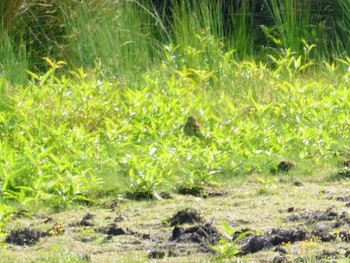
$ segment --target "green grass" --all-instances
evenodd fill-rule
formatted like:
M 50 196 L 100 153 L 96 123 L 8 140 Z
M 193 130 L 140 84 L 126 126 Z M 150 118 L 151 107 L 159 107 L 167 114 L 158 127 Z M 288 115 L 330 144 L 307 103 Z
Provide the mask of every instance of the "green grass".
M 1 160 L 0 180 L 1 184 L 1 199 L 4 204 L 2 220 L 6 222 L 6 216 L 13 207 L 17 209 L 43 204 L 56 209 L 63 209 L 72 202 L 92 202 L 96 193 L 112 191 L 151 192 L 156 189 L 175 190 L 182 186 L 197 186 L 203 183 L 256 174 L 265 175 L 282 160 L 293 160 L 305 175 L 311 175 L 317 170 L 330 168 L 335 165 L 334 155 L 348 157 L 349 93 L 347 86 L 348 73 L 336 68 L 320 77 L 309 73 L 305 76 L 306 65 L 301 64 L 302 58 L 289 55 L 276 59 L 276 70 L 271 70 L 265 65 L 252 62 L 234 63 L 223 59 L 217 69 L 208 71 L 191 68 L 179 70 L 171 66 L 172 60 L 165 60 L 159 68 L 155 68 L 141 76 L 142 82 L 137 82 L 135 86 L 106 78 L 98 74 L 86 74 L 82 68 L 67 75 L 59 73 L 66 65 L 62 62 L 55 63 L 46 59 L 51 68 L 45 75 L 30 73 L 33 81 L 24 87 L 12 86 L 5 81 L 1 81 L 2 99 L 0 108 Z M 205 139 L 186 137 L 182 131 L 182 126 L 189 115 L 198 116 Z
M 26 1 L 17 0 L 0 4 L 0 13 L 3 19 L 0 23 L 0 31 L 2 38 L 0 45 L 0 73 L 13 83 L 25 84 L 28 77 L 26 70 L 43 73 L 49 70 L 41 58 L 46 57 L 67 62 L 71 70 L 81 67 L 88 69 L 97 69 L 106 75 L 120 79 L 134 79 L 150 68 L 157 67 L 167 55 L 164 46 L 177 50 L 175 60 L 179 68 L 186 67 L 200 69 L 216 69 L 223 53 L 230 51 L 227 55 L 231 58 L 269 63 L 268 55 L 279 56 L 289 49 L 296 56 L 304 54 L 305 46 L 315 46 L 307 59 L 314 59 L 321 64 L 323 60 L 332 61 L 336 58 L 342 58 L 349 51 L 347 38 L 350 27 L 348 14 L 349 4 L 345 1 L 320 1 L 317 5 L 310 1 L 301 2 L 269 0 L 266 4 L 238 1 L 226 8 L 215 1 L 179 1 L 168 8 L 161 4 L 159 10 L 148 1 L 116 1 L 106 0 L 100 1 L 90 0 L 82 2 L 70 1 L 50 2 L 46 6 L 30 0 Z
M 326 29 L 311 31 L 314 35 L 307 35 L 309 25 L 327 26 L 316 20 L 306 8 L 301 20 L 294 20 L 294 15 L 301 7 L 287 1 L 285 6 L 279 6 L 277 1 L 271 1 L 270 13 L 275 25 L 264 27 L 266 42 L 256 43 L 249 6 L 242 4 L 238 10 L 232 9 L 232 23 L 235 27 L 230 37 L 224 34 L 220 8 L 211 1 L 192 2 L 184 1 L 173 7 L 173 22 L 168 28 L 151 5 L 133 1 L 105 1 L 101 3 L 90 1 L 82 3 L 60 2 L 59 7 L 34 5 L 21 13 L 21 0 L 10 6 L 1 5 L 1 11 L 8 19 L 1 22 L 0 63 L 0 231 L 14 212 L 42 207 L 60 211 L 75 203 L 93 204 L 100 196 L 122 194 L 126 192 L 151 194 L 155 190 L 177 191 L 182 187 L 198 187 L 206 183 L 221 182 L 228 183 L 234 178 L 253 175 L 269 177 L 270 170 L 283 160 L 291 160 L 297 164 L 298 174 L 314 177 L 320 171 L 334 171 L 341 160 L 349 157 L 349 71 L 350 59 L 342 54 L 346 49 L 343 39 L 349 27 L 346 2 L 342 3 L 343 25 L 331 36 L 332 44 L 322 42 L 329 33 Z M 198 117 L 205 139 L 186 137 L 181 128 L 190 114 Z M 261 194 L 271 191 L 271 179 L 261 179 Z M 46 24 L 33 20 L 34 16 L 47 17 Z M 30 35 L 23 34 L 28 27 L 33 28 Z M 334 178 L 334 173 L 324 177 Z M 15 20 L 8 18 L 21 16 Z

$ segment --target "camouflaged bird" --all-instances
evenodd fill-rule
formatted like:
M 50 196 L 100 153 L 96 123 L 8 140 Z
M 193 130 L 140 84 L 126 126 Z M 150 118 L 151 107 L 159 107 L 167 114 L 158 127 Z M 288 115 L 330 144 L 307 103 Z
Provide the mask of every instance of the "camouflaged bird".
M 183 131 L 185 135 L 191 136 L 195 136 L 201 138 L 203 138 L 204 137 L 200 131 L 200 125 L 199 125 L 196 117 L 192 116 L 189 116 L 186 123 L 183 127 Z

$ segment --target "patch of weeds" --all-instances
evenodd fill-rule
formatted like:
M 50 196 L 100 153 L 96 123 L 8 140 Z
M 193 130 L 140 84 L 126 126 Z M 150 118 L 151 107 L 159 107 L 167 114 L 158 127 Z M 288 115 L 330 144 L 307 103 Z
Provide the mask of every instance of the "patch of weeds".
M 199 171 L 191 171 L 182 178 L 179 180 L 178 185 L 177 192 L 184 195 L 192 195 L 197 197 L 201 197 L 204 195 L 203 188 L 204 181 L 201 179 L 203 179 Z
M 276 190 L 277 188 L 277 180 L 276 178 L 268 179 L 266 180 L 261 177 L 256 176 L 256 178 L 261 185 L 258 190 L 258 194 L 260 195 L 267 194 L 272 190 Z
M 129 175 L 132 182 L 130 186 L 130 191 L 126 192 L 126 197 L 130 199 L 137 200 L 151 200 L 155 198 L 154 193 L 156 186 L 162 183 L 163 179 L 162 173 L 157 169 L 153 169 L 149 167 L 149 163 L 138 163 L 137 165 L 142 165 L 140 169 L 129 169 Z M 136 166 L 136 161 L 134 165 Z
M 217 253 L 217 257 L 221 259 L 230 259 L 234 257 L 239 255 L 242 251 L 240 247 L 239 242 L 241 240 L 252 233 L 253 232 L 249 230 L 243 231 L 239 233 L 236 232 L 234 233 L 230 226 L 224 221 L 222 221 L 222 227 L 224 228 L 225 236 L 220 238 L 218 244 L 208 247 Z

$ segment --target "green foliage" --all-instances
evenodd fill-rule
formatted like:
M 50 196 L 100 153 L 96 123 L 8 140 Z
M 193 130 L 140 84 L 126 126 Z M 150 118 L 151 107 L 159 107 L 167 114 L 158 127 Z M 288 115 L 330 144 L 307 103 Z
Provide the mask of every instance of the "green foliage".
M 243 232 L 237 236 L 234 240 L 232 240 L 234 233 L 230 226 L 224 221 L 222 221 L 222 226 L 224 230 L 225 234 L 225 237 L 220 238 L 218 244 L 213 246 L 209 246 L 209 248 L 213 249 L 218 255 L 217 257 L 221 259 L 230 259 L 238 255 L 241 251 L 239 247 L 239 243 L 238 242 L 248 235 L 252 234 L 254 232 L 252 231 L 247 231 Z
M 93 188 L 97 189 L 104 181 L 118 189 L 125 189 L 133 194 L 143 193 L 150 195 L 158 188 L 201 188 L 204 184 L 225 178 L 242 175 L 269 173 L 269 167 L 283 158 L 296 160 L 305 171 L 319 167 L 332 160 L 334 152 L 342 151 L 349 140 L 347 131 L 349 108 L 347 83 L 350 74 L 342 69 L 349 67 L 349 59 L 340 60 L 340 65 L 328 64 L 323 79 L 313 80 L 304 76 L 310 65 L 302 56 L 294 56 L 288 49 L 284 57 L 271 57 L 277 66 L 271 71 L 265 64 L 246 61 L 242 63 L 229 60 L 227 54 L 222 52 L 223 61 L 213 62 L 210 67 L 179 69 L 177 59 L 174 53 L 178 51 L 165 46 L 167 57 L 159 67 L 151 70 L 141 76 L 142 81 L 128 84 L 110 79 L 103 75 L 86 73 L 82 68 L 64 75 L 61 70 L 67 65 L 61 61 L 55 62 L 45 57 L 50 68 L 44 75 L 29 72 L 32 82 L 24 87 L 12 86 L 5 80 L 1 82 L 3 99 L 0 105 L 0 125 L 1 141 L 0 170 L 1 200 L 14 200 L 20 206 L 26 206 L 34 202 L 44 202 L 59 209 L 74 201 L 90 202 L 89 191 Z M 197 115 L 201 127 L 202 139 L 184 135 L 182 128 L 189 115 Z M 268 191 L 274 183 L 267 179 L 262 182 L 262 191 Z
M 258 190 L 258 194 L 261 195 L 269 193 L 269 192 L 277 189 L 277 179 L 275 178 L 269 179 L 265 179 L 261 177 L 257 176 L 256 177 L 257 181 L 260 182 L 261 186 Z
M 11 84 L 9 77 L 0 77 L 1 100 L 0 105 L 0 200 L 7 204 L 15 203 L 17 207 L 26 207 L 33 203 L 42 203 L 60 209 L 75 201 L 93 202 L 89 196 L 91 190 L 98 191 L 105 182 L 110 188 L 123 189 L 134 194 L 143 193 L 150 195 L 159 188 L 199 188 L 216 180 L 248 175 L 269 173 L 269 167 L 282 159 L 294 159 L 305 172 L 322 167 L 334 158 L 334 152 L 343 153 L 349 142 L 349 93 L 348 88 L 350 59 L 346 57 L 329 62 L 325 61 L 316 68 L 311 55 L 315 48 L 311 42 L 302 41 L 303 53 L 298 53 L 289 48 L 268 56 L 272 63 L 232 60 L 235 51 L 226 51 L 223 43 L 213 29 L 218 26 L 210 23 L 198 14 L 187 21 L 200 31 L 195 34 L 188 33 L 179 45 L 169 43 L 159 50 L 165 57 L 157 64 L 149 64 L 147 59 L 141 63 L 143 68 L 129 75 L 131 67 L 125 63 L 131 55 L 134 66 L 148 47 L 125 49 L 126 33 L 115 35 L 122 38 L 116 45 L 120 49 L 115 56 L 108 50 L 109 42 L 98 42 L 96 34 L 86 35 L 79 31 L 81 41 L 87 45 L 79 56 L 91 56 L 86 59 L 88 66 L 93 57 L 106 60 L 93 70 L 86 70 L 82 67 L 71 71 L 69 63 L 44 57 L 47 70 L 43 74 L 33 71 L 21 72 L 31 78 L 30 82 L 22 86 Z M 182 127 L 190 114 L 198 117 L 203 138 L 194 138 L 183 134 Z M 81 6 L 79 18 L 90 11 L 107 26 L 107 20 L 113 18 L 113 14 L 104 18 L 95 5 L 95 9 L 85 3 L 75 3 Z M 200 7 L 207 20 L 217 11 L 204 5 Z M 120 61 L 118 74 L 111 75 L 115 70 L 114 66 L 105 63 L 109 58 Z M 186 15 L 189 7 L 180 6 L 176 14 L 181 17 Z M 79 50 L 80 46 L 73 37 L 71 48 Z M 129 2 L 124 2 L 120 10 L 130 10 Z M 77 24 L 88 30 L 92 28 L 76 19 Z M 139 17 L 150 15 L 145 6 Z M 126 19 L 121 11 L 115 21 Z M 142 20 L 135 19 L 135 29 Z M 93 37 L 90 42 L 82 36 Z M 262 182 L 264 190 L 269 183 Z M 12 64 L 3 62 L 2 67 Z M 90 49 L 97 51 L 91 55 Z

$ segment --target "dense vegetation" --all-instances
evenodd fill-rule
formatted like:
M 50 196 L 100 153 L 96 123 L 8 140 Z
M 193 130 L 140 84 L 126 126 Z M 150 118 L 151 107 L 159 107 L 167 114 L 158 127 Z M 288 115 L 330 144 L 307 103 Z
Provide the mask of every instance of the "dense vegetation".
M 281 158 L 297 161 L 304 174 L 332 168 L 335 155 L 345 155 L 349 141 L 349 91 L 348 87 L 350 59 L 345 55 L 349 50 L 346 37 L 350 28 L 349 5 L 347 1 L 323 1 L 316 7 L 312 5 L 313 1 L 264 1 L 263 18 L 256 15 L 259 9 L 253 1 L 241 1 L 240 5 L 224 9 L 214 1 L 180 1 L 169 9 L 144 1 L 11 1 L 3 1 L 0 7 L 1 20 L 0 65 L 0 228 L 14 211 L 44 204 L 59 210 L 76 201 L 91 203 L 100 194 L 129 192 L 133 195 L 150 194 L 157 188 L 175 191 L 182 187 L 195 187 L 206 182 L 225 180 L 254 173 L 268 174 Z M 198 115 L 205 138 L 200 139 L 184 136 L 182 126 L 189 115 Z

